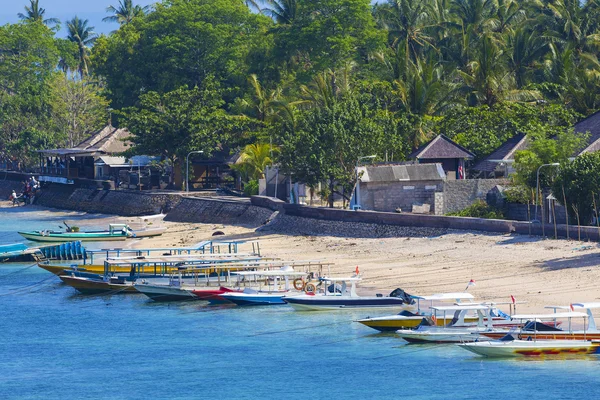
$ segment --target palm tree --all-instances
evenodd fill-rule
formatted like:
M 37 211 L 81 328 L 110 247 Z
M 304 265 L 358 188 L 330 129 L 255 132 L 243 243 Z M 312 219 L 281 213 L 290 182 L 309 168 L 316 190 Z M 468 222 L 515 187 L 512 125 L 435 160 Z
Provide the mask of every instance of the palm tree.
M 528 28 L 519 27 L 508 36 L 509 48 L 511 51 L 508 61 L 508 65 L 514 76 L 517 88 L 523 88 L 527 83 L 528 75 L 540 65 L 544 55 L 548 52 L 549 48 L 547 42 L 540 38 L 538 32 L 527 29 Z
M 79 67 L 78 67 L 81 77 L 89 74 L 89 50 L 88 46 L 92 45 L 98 36 L 93 31 L 94 27 L 88 25 L 88 20 L 82 20 L 75 16 L 74 18 L 67 22 L 67 28 L 68 32 L 67 39 L 77 44 L 78 48 Z
M 18 17 L 22 20 L 30 22 L 39 21 L 47 25 L 50 24 L 58 24 L 61 22 L 56 18 L 52 18 L 44 19 L 45 9 L 39 6 L 39 0 L 30 0 L 30 6 L 25 6 L 25 14 L 21 13 L 18 13 Z
M 296 0 L 263 0 L 263 2 L 267 4 L 267 8 L 262 9 L 261 12 L 266 15 L 274 19 L 277 24 L 284 25 L 290 25 L 296 16 L 297 8 Z
M 150 6 L 145 6 L 143 7 L 139 5 L 134 6 L 132 0 L 119 0 L 119 3 L 117 7 L 112 6 L 112 5 L 106 8 L 106 12 L 114 14 L 103 18 L 103 21 L 108 22 L 117 22 L 121 25 L 125 25 L 130 23 L 133 19 L 138 17 L 143 16 L 150 10 Z
M 273 154 L 278 152 L 278 148 L 267 144 L 256 143 L 247 145 L 243 150 L 238 161 L 234 167 L 248 177 L 249 179 L 256 180 L 263 178 L 266 167 L 272 165 L 274 161 L 274 157 Z

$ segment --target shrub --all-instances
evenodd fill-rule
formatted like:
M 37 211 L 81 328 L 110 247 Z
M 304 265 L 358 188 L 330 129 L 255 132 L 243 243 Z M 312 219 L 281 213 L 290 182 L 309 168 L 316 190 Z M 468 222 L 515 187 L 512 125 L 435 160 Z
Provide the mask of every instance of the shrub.
M 503 219 L 504 217 L 503 213 L 499 210 L 495 208 L 488 205 L 484 200 L 478 200 L 463 210 L 456 212 L 446 214 L 452 216 L 471 217 L 491 219 Z
M 527 204 L 531 202 L 534 197 L 534 189 L 531 189 L 523 185 L 516 185 L 507 188 L 503 193 L 505 197 L 506 202 L 509 203 Z
M 244 187 L 244 195 L 249 197 L 253 195 L 258 195 L 259 189 L 259 184 L 257 180 L 250 180 Z

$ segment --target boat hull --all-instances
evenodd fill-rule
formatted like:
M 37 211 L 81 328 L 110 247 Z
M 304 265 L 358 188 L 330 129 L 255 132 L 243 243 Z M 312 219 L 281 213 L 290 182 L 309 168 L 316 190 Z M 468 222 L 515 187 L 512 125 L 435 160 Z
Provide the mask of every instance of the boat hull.
M 487 357 L 536 357 L 568 355 L 575 355 L 598 354 L 600 351 L 600 343 L 596 342 L 573 340 L 560 340 L 538 341 L 517 340 L 513 341 L 487 341 L 459 344 L 458 346 L 479 355 Z
M 456 343 L 473 342 L 479 338 L 478 332 L 474 330 L 470 331 L 456 328 L 450 328 L 446 329 L 443 329 L 443 332 L 436 332 L 434 331 L 430 332 L 426 331 L 422 332 L 410 330 L 398 330 L 397 333 L 402 339 L 410 343 Z
M 367 318 L 356 321 L 364 325 L 382 332 L 394 332 L 400 329 L 413 329 L 419 326 L 426 316 L 407 316 L 396 315 L 387 317 Z M 494 318 L 492 322 L 495 327 L 509 327 L 522 326 L 522 324 L 512 322 L 508 323 L 504 318 Z M 471 317 L 465 317 L 464 320 L 466 325 L 460 327 L 474 326 L 478 323 L 479 319 L 476 315 Z M 445 319 L 441 318 L 437 318 L 435 326 L 442 327 L 447 325 L 451 322 L 451 318 Z
M 335 310 L 358 309 L 396 308 L 409 310 L 415 308 L 414 305 L 409 305 L 400 298 L 388 297 L 360 297 L 338 296 L 307 296 L 302 296 L 288 297 L 284 298 L 285 302 L 298 311 L 316 311 Z
M 84 277 L 65 275 L 59 276 L 59 278 L 66 284 L 74 288 L 84 294 L 125 294 L 138 293 L 133 284 L 129 283 L 124 284 L 107 282 L 100 280 L 92 279 Z
M 154 301 L 159 302 L 184 301 L 189 301 L 200 300 L 197 296 L 193 294 L 191 288 L 180 287 L 164 285 L 136 284 L 134 286 L 137 291 L 145 295 Z
M 248 306 L 271 305 L 282 305 L 286 302 L 282 299 L 287 293 L 275 294 L 266 293 L 264 294 L 260 293 L 256 294 L 249 294 L 241 292 L 230 292 L 221 294 L 220 297 L 230 302 L 240 306 Z
M 218 288 L 199 288 L 192 291 L 192 292 L 199 300 L 203 300 L 208 301 L 212 304 L 231 303 L 226 299 L 220 296 L 225 293 L 236 292 L 241 292 L 240 290 L 236 290 L 223 287 Z
M 518 334 L 522 339 L 526 339 L 530 337 L 536 340 L 600 340 L 600 332 L 555 332 L 533 332 L 523 331 Z M 491 339 L 500 339 L 505 336 L 508 332 L 490 332 L 482 334 Z

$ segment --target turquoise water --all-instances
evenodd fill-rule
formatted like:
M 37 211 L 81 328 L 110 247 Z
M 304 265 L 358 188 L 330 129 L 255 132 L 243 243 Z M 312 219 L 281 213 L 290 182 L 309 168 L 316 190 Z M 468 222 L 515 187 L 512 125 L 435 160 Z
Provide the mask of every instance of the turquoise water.
M 102 296 L 83 296 L 43 270 L 22 263 L 0 265 L 0 399 L 142 399 L 187 398 L 250 399 L 308 399 L 312 398 L 375 399 L 405 398 L 420 399 L 502 399 L 516 396 L 530 399 L 569 398 L 596 398 L 600 396 L 600 365 L 597 357 L 549 361 L 531 360 L 485 360 L 452 346 L 425 346 L 405 345 L 393 335 L 382 335 L 351 320 L 375 313 L 356 312 L 300 313 L 283 306 L 255 308 L 207 307 L 201 303 L 157 304 L 140 295 Z M 0 209 L 0 245 L 21 240 L 14 232 L 26 225 L 53 227 L 65 217 L 45 212 L 26 213 Z

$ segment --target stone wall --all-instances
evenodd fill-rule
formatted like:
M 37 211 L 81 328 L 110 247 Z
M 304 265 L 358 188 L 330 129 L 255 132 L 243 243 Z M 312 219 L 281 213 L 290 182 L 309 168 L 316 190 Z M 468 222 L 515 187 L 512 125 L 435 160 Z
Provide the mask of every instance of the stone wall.
M 22 186 L 21 182 L 12 180 L 5 179 L 0 181 L 0 201 L 8 199 L 8 198 L 11 194 L 12 190 L 16 190 L 14 191 L 19 192 L 22 190 Z
M 360 184 L 361 204 L 363 209 L 368 210 L 389 212 L 394 211 L 399 208 L 405 212 L 412 212 L 412 204 L 430 204 L 433 211 L 435 198 L 435 193 L 443 190 L 443 181 L 408 181 L 406 182 L 366 182 Z
M 186 197 L 166 216 L 165 220 L 174 222 L 205 223 L 225 224 L 242 226 L 254 228 L 258 227 L 266 223 L 270 219 L 274 212 L 270 209 L 263 206 L 254 205 L 247 200 L 231 201 L 216 199 L 209 199 Z
M 443 190 L 444 196 L 444 205 L 442 214 L 459 211 L 469 206 L 478 199 L 485 200 L 488 192 L 497 185 L 505 185 L 509 182 L 504 179 L 468 179 L 464 180 L 450 180 L 445 182 Z
M 47 207 L 64 209 L 96 213 L 113 214 L 124 216 L 135 216 L 156 214 L 169 210 L 174 207 L 182 200 L 180 194 L 140 192 L 140 191 L 77 189 L 64 185 L 55 184 L 42 189 L 40 195 L 35 199 L 35 204 Z
M 529 206 L 529 214 L 528 211 L 528 206 L 525 204 L 520 204 L 510 203 L 505 206 L 505 216 L 509 219 L 519 221 L 527 221 L 536 219 L 536 207 L 532 205 Z M 543 220 L 548 223 L 552 223 L 553 219 L 551 218 L 555 217 L 558 224 L 565 224 L 568 222 L 573 225 L 577 222 L 571 220 L 567 221 L 566 214 L 566 210 L 564 206 L 555 205 L 554 215 L 552 215 L 552 211 L 548 212 L 547 206 L 543 211 Z M 542 209 L 538 205 L 537 210 L 537 220 L 542 221 Z

